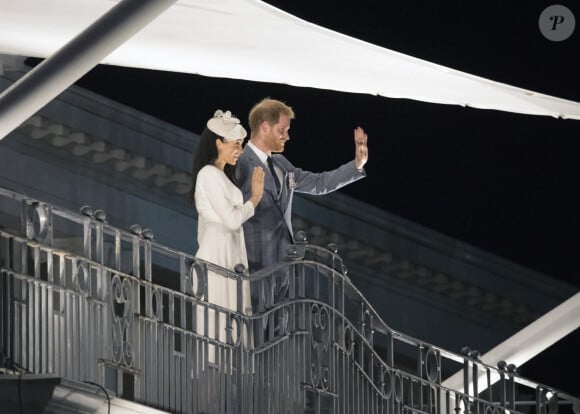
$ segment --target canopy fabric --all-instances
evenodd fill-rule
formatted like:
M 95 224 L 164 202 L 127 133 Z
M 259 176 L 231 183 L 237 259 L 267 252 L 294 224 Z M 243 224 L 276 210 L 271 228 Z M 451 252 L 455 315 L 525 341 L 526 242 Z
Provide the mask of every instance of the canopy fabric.
M 107 57 L 102 63 L 130 67 L 187 73 L 218 77 L 287 84 L 298 86 L 409 99 L 435 103 L 450 104 L 536 115 L 580 119 L 580 103 L 538 93 L 472 75 L 402 54 L 312 24 L 257 0 L 179 0 L 169 10 Z M 25 56 L 48 57 L 73 38 L 114 5 L 117 0 L 0 0 L 0 53 Z

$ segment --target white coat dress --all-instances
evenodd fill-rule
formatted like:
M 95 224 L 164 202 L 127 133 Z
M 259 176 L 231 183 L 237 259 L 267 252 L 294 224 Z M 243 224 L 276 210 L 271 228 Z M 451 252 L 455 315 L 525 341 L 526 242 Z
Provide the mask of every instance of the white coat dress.
M 199 248 L 195 256 L 200 259 L 216 264 L 233 272 L 236 264 L 242 263 L 247 269 L 248 263 L 242 224 L 254 215 L 254 207 L 252 202 L 248 201 L 244 203 L 242 193 L 229 179 L 223 171 L 213 165 L 206 165 L 198 173 L 194 195 L 195 203 L 198 213 L 198 242 Z M 235 279 L 230 279 L 208 271 L 208 302 L 218 305 L 233 311 L 238 311 Z M 213 311 L 209 309 L 209 336 L 224 342 L 226 338 L 225 323 L 225 315 L 219 315 L 220 335 L 215 335 L 213 322 L 215 315 Z M 251 304 L 249 283 L 246 279 L 242 286 L 242 313 L 251 314 Z M 203 318 L 198 314 L 198 327 L 203 327 Z M 210 360 L 214 359 L 211 354 Z

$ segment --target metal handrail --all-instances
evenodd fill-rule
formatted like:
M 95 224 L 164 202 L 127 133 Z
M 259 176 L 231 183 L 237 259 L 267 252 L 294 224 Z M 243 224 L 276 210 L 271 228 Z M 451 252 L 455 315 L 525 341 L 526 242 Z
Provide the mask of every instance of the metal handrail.
M 306 238 L 299 235 L 301 242 L 290 247 L 287 260 L 250 275 L 242 266 L 233 272 L 153 241 L 153 232 L 134 225 L 129 232 L 107 224 L 105 213 L 86 206 L 76 213 L 0 188 L 0 225 L 9 226 L 0 230 L 0 309 L 10 311 L 0 318 L 1 351 L 32 372 L 51 373 L 82 381 L 93 381 L 137 402 L 178 412 L 248 413 L 253 412 L 412 412 L 448 413 L 451 409 L 495 413 L 506 409 L 512 413 L 527 412 L 531 403 L 540 414 L 556 406 L 580 405 L 578 399 L 510 372 L 485 364 L 473 356 L 457 354 L 391 329 L 347 276 L 346 269 L 334 245 L 326 248 L 306 244 Z M 211 302 L 208 286 L 216 282 L 235 289 L 235 307 Z M 482 393 L 474 385 L 479 372 L 501 376 L 500 384 Z M 444 374 L 460 370 L 464 372 L 464 389 L 452 390 L 441 385 Z M 273 285 L 280 274 L 288 278 L 288 292 L 282 301 L 273 304 Z M 251 291 L 254 302 L 250 313 L 243 307 Z M 386 356 L 373 347 L 378 340 L 386 344 Z M 63 247 L 62 240 L 72 238 L 75 243 Z M 411 365 L 404 361 L 409 355 L 415 356 Z

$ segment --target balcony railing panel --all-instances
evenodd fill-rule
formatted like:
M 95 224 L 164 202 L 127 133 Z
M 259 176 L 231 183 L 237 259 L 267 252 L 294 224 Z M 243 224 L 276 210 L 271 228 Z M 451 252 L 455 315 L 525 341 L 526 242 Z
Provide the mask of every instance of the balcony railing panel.
M 290 248 L 287 261 L 249 276 L 242 267 L 234 273 L 153 242 L 152 231 L 135 226 L 128 232 L 107 225 L 104 214 L 84 206 L 80 215 L 0 189 L 1 222 L 4 229 L 0 231 L 0 345 L 2 353 L 28 372 L 54 374 L 74 380 L 95 382 L 125 398 L 173 412 L 194 413 L 432 413 L 470 412 L 484 414 L 548 412 L 559 406 L 561 411 L 580 401 L 541 384 L 535 384 L 511 372 L 488 366 L 470 356 L 458 355 L 390 329 L 350 281 L 342 261 L 334 249 L 298 244 Z M 464 370 L 464 388 L 453 391 L 442 386 L 443 377 Z M 217 286 L 231 293 L 226 301 L 210 297 Z M 477 379 L 482 372 L 489 378 L 487 390 L 477 389 Z M 376 340 L 387 346 L 379 355 L 374 347 Z M 287 288 L 280 280 L 288 278 Z M 491 378 L 501 378 L 495 385 Z

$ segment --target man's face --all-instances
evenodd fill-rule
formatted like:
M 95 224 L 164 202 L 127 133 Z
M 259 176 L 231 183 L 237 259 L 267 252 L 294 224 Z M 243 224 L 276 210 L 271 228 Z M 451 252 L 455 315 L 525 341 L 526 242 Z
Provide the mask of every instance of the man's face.
M 280 153 L 284 151 L 285 144 L 290 138 L 288 132 L 290 128 L 290 120 L 288 116 L 284 115 L 280 115 L 278 122 L 271 127 L 267 122 L 265 123 L 266 129 L 266 137 L 265 142 L 269 150 L 274 153 Z

